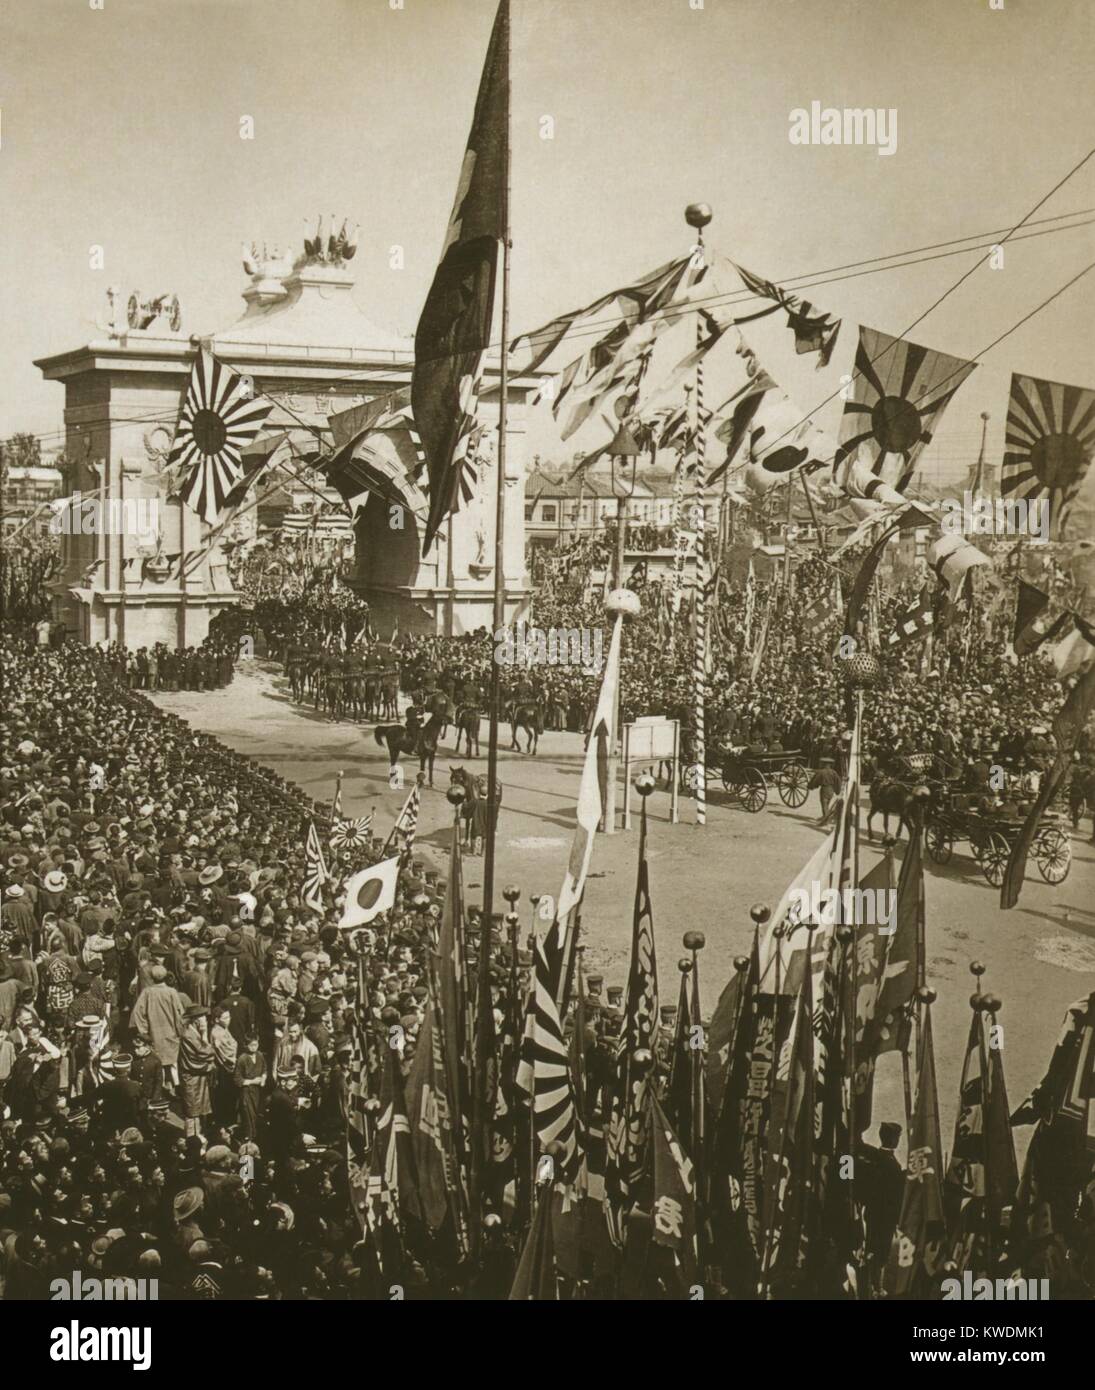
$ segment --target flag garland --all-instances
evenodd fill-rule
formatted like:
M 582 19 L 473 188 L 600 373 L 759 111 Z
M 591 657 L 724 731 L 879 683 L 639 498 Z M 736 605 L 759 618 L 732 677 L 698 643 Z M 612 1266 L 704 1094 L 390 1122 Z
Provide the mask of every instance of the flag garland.
M 237 373 L 202 348 L 194 363 L 173 442 L 166 461 L 168 466 L 187 470 L 179 496 L 210 525 L 215 524 L 232 490 L 243 476 L 243 449 L 252 442 L 272 409 L 272 402 L 259 401 Z
M 775 283 L 753 274 L 737 263 L 732 263 L 737 273 L 745 284 L 754 294 L 774 301 L 774 308 L 737 320 L 742 323 L 750 318 L 759 318 L 780 308 L 784 309 L 788 316 L 787 326 L 794 332 L 796 354 L 818 353 L 817 370 L 827 366 L 834 350 L 842 321 L 791 294 Z

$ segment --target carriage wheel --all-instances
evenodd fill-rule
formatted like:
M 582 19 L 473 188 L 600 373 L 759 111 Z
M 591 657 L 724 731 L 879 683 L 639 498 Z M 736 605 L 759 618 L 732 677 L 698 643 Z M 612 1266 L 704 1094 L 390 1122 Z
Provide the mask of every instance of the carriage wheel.
M 777 787 L 780 797 L 784 804 L 797 810 L 807 801 L 809 778 L 807 771 L 800 764 L 792 762 L 787 764 L 780 772 L 777 778 Z
M 1056 884 L 1063 882 L 1068 875 L 1071 865 L 1071 846 L 1069 838 L 1057 827 L 1049 827 L 1041 831 L 1035 843 L 1034 852 L 1040 874 L 1047 883 Z
M 740 798 L 740 786 L 735 767 L 732 763 L 726 763 L 722 769 L 721 778 L 724 789 L 732 798 Z
M 980 864 L 984 876 L 992 886 L 999 887 L 1003 881 L 1010 854 L 1010 847 L 1005 837 L 998 832 L 993 831 L 982 841 Z
M 943 865 L 950 861 L 953 853 L 953 839 L 948 829 L 940 823 L 932 823 L 927 827 L 926 836 L 926 842 L 929 855 L 933 862 Z
M 738 790 L 739 799 L 746 810 L 755 814 L 762 810 L 767 800 L 767 787 L 763 776 L 756 768 L 748 768 L 744 770 L 744 780 Z

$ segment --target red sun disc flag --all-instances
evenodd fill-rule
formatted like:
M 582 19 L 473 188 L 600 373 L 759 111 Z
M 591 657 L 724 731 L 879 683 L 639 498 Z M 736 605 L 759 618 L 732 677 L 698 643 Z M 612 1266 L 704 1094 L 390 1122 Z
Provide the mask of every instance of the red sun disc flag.
M 395 857 L 380 862 L 360 871 L 345 882 L 346 899 L 339 925 L 341 929 L 352 929 L 366 925 L 381 913 L 389 910 L 394 905 L 400 858 Z
M 243 378 L 202 349 L 194 364 L 167 464 L 187 469 L 180 495 L 183 501 L 212 526 L 225 507 L 229 493 L 243 475 L 243 449 L 252 442 L 273 407 L 271 402 L 257 401 Z
M 1006 500 L 1048 499 L 1051 539 L 1089 539 L 1079 527 L 1073 536 L 1068 525 L 1070 509 L 1095 455 L 1095 391 L 1013 373 L 1006 427 L 1006 447 L 1001 471 L 1000 490 Z
M 427 460 L 429 483 L 429 510 L 422 551 L 427 552 L 446 516 L 458 509 L 461 492 L 467 500 L 466 460 L 473 429 L 484 354 L 490 342 L 500 245 L 508 224 L 506 175 L 509 110 L 509 0 L 501 0 L 491 37 L 470 133 L 440 261 L 417 326 L 411 394 L 413 412 Z
M 834 473 L 845 458 L 857 452 L 871 463 L 872 471 L 902 491 L 913 473 L 922 448 L 929 442 L 947 404 L 976 365 L 861 325 L 850 401 L 845 403 Z

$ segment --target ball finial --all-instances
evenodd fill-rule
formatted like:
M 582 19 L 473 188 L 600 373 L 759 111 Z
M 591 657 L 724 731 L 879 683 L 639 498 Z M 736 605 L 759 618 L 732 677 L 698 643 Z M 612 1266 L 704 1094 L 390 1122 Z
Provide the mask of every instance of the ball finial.
M 969 972 L 979 979 L 985 973 L 986 969 L 985 965 L 979 961 L 972 961 L 969 966 Z
M 647 1048 L 640 1047 L 634 1050 L 631 1055 L 632 1066 L 639 1072 L 645 1072 L 650 1070 L 653 1065 L 654 1058 L 652 1052 Z
M 760 926 L 767 922 L 771 914 L 770 908 L 766 904 L 760 903 L 755 903 L 750 909 L 750 916 L 755 925 Z
M 638 595 L 632 590 L 625 588 L 618 588 L 610 591 L 605 600 L 606 613 L 622 615 L 625 619 L 638 616 L 641 611 L 641 603 Z
M 920 986 L 916 992 L 917 996 L 923 1003 L 928 1004 L 935 1002 L 937 995 L 936 991 L 927 986 Z
M 692 966 L 691 958 L 683 957 L 678 960 L 678 969 L 681 974 L 685 974 L 690 973 Z
M 749 969 L 750 961 L 748 956 L 740 955 L 734 958 L 733 963 L 735 971 L 742 974 Z
M 513 905 L 521 898 L 521 891 L 519 887 L 511 884 L 506 886 L 503 890 L 503 897 L 507 903 Z
M 698 951 L 704 948 L 706 939 L 703 932 L 696 930 L 690 930 L 683 934 L 682 943 L 687 950 L 694 951 Z
M 636 792 L 644 799 L 654 792 L 656 785 L 653 775 L 648 771 L 644 771 L 635 780 L 634 784 Z
M 455 807 L 459 807 L 464 801 L 466 797 L 466 790 L 461 784 L 457 783 L 449 787 L 446 793 L 447 800 Z
M 688 225 L 701 230 L 709 224 L 713 216 L 712 208 L 707 203 L 692 203 L 685 208 L 685 220 Z

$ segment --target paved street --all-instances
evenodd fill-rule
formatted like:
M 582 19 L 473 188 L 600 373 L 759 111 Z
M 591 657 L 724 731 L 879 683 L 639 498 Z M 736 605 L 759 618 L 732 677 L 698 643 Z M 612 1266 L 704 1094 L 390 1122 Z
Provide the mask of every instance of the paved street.
M 1002 996 L 1006 1073 L 1013 1108 L 1042 1074 L 1066 1006 L 1095 987 L 1095 854 L 1086 820 L 1067 881 L 1053 889 L 1032 868 L 1019 906 L 1008 914 L 998 911 L 997 898 L 962 845 L 945 868 L 927 864 L 928 976 L 939 997 L 934 1016 L 945 1138 L 949 1147 L 960 1061 L 969 1020 L 970 960 L 986 964 L 985 986 Z M 751 903 L 774 904 L 818 841 L 816 793 L 799 812 L 785 807 L 773 790 L 766 809 L 754 816 L 732 804 L 712 781 L 705 830 L 694 826 L 691 801 L 681 798 L 681 824 L 669 825 L 669 793 L 651 796 L 648 850 L 662 1002 L 676 1001 L 682 932 L 700 928 L 708 939 L 701 960 L 701 990 L 707 1012 L 730 974 L 734 956 L 749 949 Z M 375 808 L 378 831 L 386 834 L 406 793 L 389 788 L 387 756 L 368 727 L 329 721 L 292 703 L 279 667 L 258 662 L 238 668 L 232 687 L 219 692 L 157 695 L 157 703 L 270 766 L 320 800 L 332 796 L 336 770 L 344 769 L 344 808 L 353 815 Z M 520 910 L 529 918 L 528 892 L 557 894 L 573 830 L 583 743 L 575 734 L 545 734 L 535 759 L 502 751 L 503 808 L 499 828 L 496 910 L 505 910 L 499 889 L 512 881 L 527 891 Z M 620 985 L 626 980 L 638 836 L 636 819 L 630 832 L 597 837 L 583 918 L 587 965 Z M 444 796 L 449 766 L 468 763 L 452 756 L 453 730 L 437 755 L 436 790 L 423 796 L 419 848 L 441 868 L 446 862 L 450 808 Z M 900 1075 L 892 1057 L 883 1059 L 875 1113 L 881 1118 L 902 1116 Z M 465 882 L 471 898 L 482 883 L 482 858 L 465 860 Z M 474 770 L 486 771 L 486 723 Z M 868 850 L 864 868 L 881 852 Z M 1016 1131 L 1022 1147 L 1030 1130 Z

